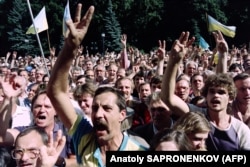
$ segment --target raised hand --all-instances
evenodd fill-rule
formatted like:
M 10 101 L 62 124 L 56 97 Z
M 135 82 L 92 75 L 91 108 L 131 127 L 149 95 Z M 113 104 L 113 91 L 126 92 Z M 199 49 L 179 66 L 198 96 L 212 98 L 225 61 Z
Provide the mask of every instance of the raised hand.
M 66 23 L 68 27 L 68 31 L 66 37 L 65 42 L 69 47 L 73 49 L 77 49 L 80 45 L 82 41 L 86 34 L 89 27 L 90 22 L 91 22 L 94 11 L 94 7 L 92 5 L 85 14 L 83 18 L 81 20 L 81 14 L 82 4 L 78 4 L 74 21 L 74 23 L 71 19 L 66 22 Z
M 121 40 L 122 48 L 126 48 L 127 40 L 127 36 L 128 35 L 125 34 L 121 35 Z
M 159 60 L 164 60 L 164 57 L 166 52 L 165 48 L 166 50 L 166 44 L 165 40 L 161 41 L 159 39 L 159 46 L 157 52 L 158 54 L 157 55 Z
M 55 47 L 51 47 L 53 48 L 50 48 L 50 56 L 53 58 L 55 55 L 56 50 Z
M 193 36 L 190 40 L 189 37 L 190 33 L 188 32 L 182 32 L 178 40 L 175 40 L 174 44 L 172 45 L 170 57 L 175 60 L 178 61 L 184 58 L 187 53 L 188 49 L 189 46 L 192 45 L 195 39 Z
M 53 137 L 53 133 L 51 130 L 49 137 L 49 142 L 47 146 L 42 146 L 40 149 L 40 167 L 53 167 L 55 164 L 59 156 L 65 145 L 66 141 L 66 140 L 65 136 L 62 135 L 62 131 L 60 129 L 57 134 L 56 140 L 54 142 Z
M 222 54 L 228 52 L 228 45 L 223 36 L 221 32 L 219 31 L 215 32 L 213 32 L 214 38 L 215 38 L 216 46 L 217 49 L 220 54 Z
M 19 76 L 12 76 L 12 77 L 8 79 L 6 78 L 1 80 L 0 83 L 4 94 L 6 98 L 17 97 L 20 95 L 22 90 L 21 89 L 21 83 L 19 82 L 22 82 L 21 79 L 24 79 Z

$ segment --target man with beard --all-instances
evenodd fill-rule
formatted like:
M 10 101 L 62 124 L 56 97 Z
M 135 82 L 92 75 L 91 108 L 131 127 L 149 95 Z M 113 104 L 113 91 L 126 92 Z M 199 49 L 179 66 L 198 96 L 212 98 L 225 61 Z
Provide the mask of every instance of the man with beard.
M 232 78 L 228 75 L 224 73 L 220 73 L 216 75 L 212 75 L 207 78 L 202 92 L 202 96 L 206 97 L 207 106 L 206 110 L 187 103 L 183 101 L 180 97 L 176 96 L 174 92 L 175 84 L 175 79 L 178 68 L 178 64 L 182 61 L 184 57 L 187 52 L 187 48 L 194 42 L 194 38 L 189 39 L 189 32 L 182 32 L 178 40 L 175 41 L 172 47 L 167 68 L 164 75 L 162 91 L 161 96 L 162 100 L 167 104 L 171 111 L 180 116 L 188 112 L 193 111 L 199 111 L 203 113 L 208 119 L 211 125 L 212 129 L 209 134 L 208 138 L 206 142 L 207 146 L 207 150 L 228 151 L 246 150 L 250 150 L 250 140 L 248 136 L 250 135 L 250 129 L 242 122 L 227 113 L 227 107 L 229 102 L 234 98 L 235 94 L 235 87 Z M 220 31 L 213 33 L 215 38 L 216 43 L 216 47 L 219 53 L 219 59 L 218 63 L 226 60 L 228 52 L 228 48 L 227 44 Z
M 105 166 L 106 162 L 106 151 L 133 150 L 145 150 L 145 148 L 140 146 L 138 143 L 133 141 L 125 134 L 121 130 L 121 124 L 126 116 L 126 103 L 121 93 L 115 89 L 110 87 L 99 87 L 96 91 L 93 99 L 91 116 L 93 128 L 87 120 L 76 114 L 67 94 L 67 85 L 64 81 L 68 78 L 68 74 L 73 60 L 77 52 L 76 52 L 86 34 L 94 12 L 94 6 L 90 7 L 84 17 L 80 20 L 81 9 L 82 5 L 78 5 L 74 24 L 72 20 L 66 21 L 69 29 L 68 35 L 65 40 L 64 46 L 54 66 L 48 86 L 48 94 L 60 118 L 64 124 L 69 129 L 69 133 L 72 137 L 77 157 L 77 162 L 83 165 L 90 166 Z

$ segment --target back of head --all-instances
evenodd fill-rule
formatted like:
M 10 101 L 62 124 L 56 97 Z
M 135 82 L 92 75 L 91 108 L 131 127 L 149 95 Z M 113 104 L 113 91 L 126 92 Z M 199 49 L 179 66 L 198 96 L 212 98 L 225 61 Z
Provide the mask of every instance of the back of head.
M 40 135 L 41 138 L 45 146 L 46 145 L 48 144 L 48 137 L 47 133 L 46 133 L 44 128 L 36 126 L 32 126 L 32 127 L 27 128 L 23 131 L 18 134 L 15 141 L 15 146 L 16 144 L 16 143 L 18 140 L 18 139 L 31 133 L 31 132 L 35 132 Z
M 150 145 L 150 150 L 156 150 L 157 147 L 160 143 L 165 142 L 169 142 L 173 141 L 177 146 L 180 152 L 181 151 L 193 151 L 193 147 L 190 143 L 188 138 L 184 132 L 182 131 L 177 130 L 173 129 L 166 128 L 158 132 L 154 137 Z
M 209 132 L 211 129 L 210 123 L 209 123 L 205 117 L 205 116 L 200 113 L 196 112 L 188 112 L 177 120 L 174 125 L 173 128 L 174 129 L 180 130 L 186 133 L 187 135 L 193 133 Z

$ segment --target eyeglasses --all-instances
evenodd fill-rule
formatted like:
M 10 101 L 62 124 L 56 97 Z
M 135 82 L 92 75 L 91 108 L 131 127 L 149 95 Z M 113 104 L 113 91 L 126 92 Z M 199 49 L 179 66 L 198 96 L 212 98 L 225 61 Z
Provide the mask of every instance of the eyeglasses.
M 161 107 L 157 107 L 155 108 L 153 107 L 149 110 L 152 112 L 156 112 L 156 111 L 160 112 L 164 112 L 167 111 L 165 108 Z
M 40 154 L 40 153 L 39 149 L 33 148 L 28 149 L 24 149 L 20 148 L 21 149 L 16 149 L 12 150 L 11 154 L 13 159 L 21 159 L 25 152 L 26 152 L 27 155 L 32 159 L 33 159 L 37 158 Z

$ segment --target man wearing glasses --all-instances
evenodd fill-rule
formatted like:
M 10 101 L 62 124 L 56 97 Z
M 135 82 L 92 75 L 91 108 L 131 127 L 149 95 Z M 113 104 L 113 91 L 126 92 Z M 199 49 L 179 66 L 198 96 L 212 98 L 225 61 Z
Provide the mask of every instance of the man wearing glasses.
M 58 132 L 55 141 L 53 139 L 53 135 L 51 132 L 49 136 L 48 136 L 44 129 L 39 127 L 34 126 L 26 129 L 20 133 L 19 134 L 16 139 L 14 148 L 11 153 L 12 158 L 16 161 L 16 165 L 19 167 L 25 166 L 40 167 L 52 167 L 58 160 L 58 158 L 65 144 L 66 140 L 61 131 Z M 66 165 L 64 161 L 63 160 L 60 166 L 64 166 Z

